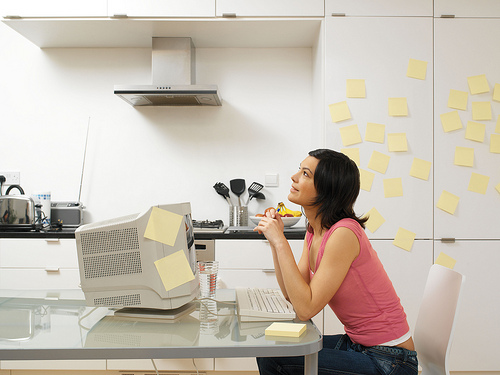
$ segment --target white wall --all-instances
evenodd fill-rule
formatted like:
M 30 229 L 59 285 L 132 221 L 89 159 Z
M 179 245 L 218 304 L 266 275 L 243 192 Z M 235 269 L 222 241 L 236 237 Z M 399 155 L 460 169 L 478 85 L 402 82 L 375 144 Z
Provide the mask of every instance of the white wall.
M 252 181 L 264 182 L 265 173 L 279 173 L 281 186 L 263 190 L 268 199 L 260 204 L 254 200 L 248 209 L 252 215 L 287 198 L 290 182 L 289 177 L 313 146 L 314 129 L 320 127 L 313 118 L 312 90 L 315 65 L 312 48 L 197 48 L 197 83 L 218 84 L 223 101 L 223 107 L 158 107 L 134 108 L 112 94 L 114 84 L 149 84 L 151 79 L 151 50 L 147 48 L 109 48 L 103 49 L 67 48 L 40 49 L 5 25 L 0 23 L 0 146 L 0 171 L 21 171 L 21 185 L 28 195 L 37 190 L 51 190 L 53 202 L 78 199 L 87 123 L 91 119 L 81 201 L 86 205 L 86 223 L 142 211 L 152 204 L 191 201 L 194 219 L 221 219 L 228 223 L 227 203 L 211 188 L 217 180 L 228 184 L 231 178 L 245 178 L 248 186 Z

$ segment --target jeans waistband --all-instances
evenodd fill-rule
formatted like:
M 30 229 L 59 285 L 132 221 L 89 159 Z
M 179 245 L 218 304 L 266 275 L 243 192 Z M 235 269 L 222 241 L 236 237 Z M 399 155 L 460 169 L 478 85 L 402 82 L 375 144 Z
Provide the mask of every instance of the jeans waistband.
M 364 349 L 369 350 L 383 352 L 396 356 L 401 357 L 405 359 L 411 356 L 417 356 L 417 352 L 406 349 L 400 347 L 396 347 L 384 346 L 378 345 L 380 346 L 375 346 L 367 347 Z

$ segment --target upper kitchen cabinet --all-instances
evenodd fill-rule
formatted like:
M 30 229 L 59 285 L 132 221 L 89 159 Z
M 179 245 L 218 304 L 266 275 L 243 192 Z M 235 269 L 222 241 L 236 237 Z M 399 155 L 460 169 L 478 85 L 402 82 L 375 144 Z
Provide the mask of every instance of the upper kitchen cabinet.
M 324 109 L 325 125 L 324 134 L 326 146 L 345 153 L 358 163 L 361 174 L 361 189 L 355 212 L 359 215 L 369 214 L 371 218 L 366 228 L 370 238 L 410 238 L 413 233 L 416 239 L 432 239 L 433 225 L 433 163 L 433 17 L 326 17 L 325 66 L 325 100 Z
M 433 16 L 433 0 L 410 0 L 406 1 L 394 0 L 381 0 L 377 1 L 369 0 L 325 0 L 325 15 L 329 16 L 332 15 L 361 16 Z
M 464 0 L 460 1 L 454 0 L 434 0 L 434 13 L 435 17 L 440 17 L 444 15 L 459 17 L 500 17 L 500 2 L 497 0 Z
M 311 0 L 307 1 L 299 0 L 277 0 L 273 1 L 259 0 L 247 1 L 249 0 L 216 0 L 216 15 L 219 17 L 267 17 L 324 17 L 324 4 L 323 0 Z
M 435 238 L 477 239 L 499 239 L 500 235 L 496 224 L 500 207 L 500 74 L 498 67 L 500 55 L 492 36 L 500 34 L 500 19 L 434 18 L 435 40 L 435 105 L 434 110 L 435 178 Z
M 56 0 L 4 0 L 0 2 L 0 16 L 5 17 L 107 17 L 107 0 L 94 0 L 78 1 Z
M 111 17 L 121 17 L 125 16 L 130 17 L 215 17 L 215 0 L 130 0 L 108 0 L 108 15 Z

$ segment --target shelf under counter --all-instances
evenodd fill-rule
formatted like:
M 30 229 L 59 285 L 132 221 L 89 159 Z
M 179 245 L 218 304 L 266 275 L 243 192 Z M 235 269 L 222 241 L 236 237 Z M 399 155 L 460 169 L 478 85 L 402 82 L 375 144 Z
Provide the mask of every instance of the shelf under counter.
M 232 240 L 236 239 L 249 240 L 265 240 L 265 236 L 253 231 L 253 228 L 249 227 L 241 227 L 241 229 L 233 227 L 230 227 L 223 232 L 194 232 L 195 239 L 205 240 L 220 239 Z M 299 227 L 295 228 L 285 228 L 284 233 L 286 238 L 289 240 L 297 239 L 302 240 L 305 238 L 306 231 L 306 227 Z
M 75 238 L 75 227 L 70 229 L 64 229 L 55 231 L 8 231 L 10 230 L 4 231 L 0 231 L 0 238 L 13 238 L 28 239 L 32 238 L 43 239 Z

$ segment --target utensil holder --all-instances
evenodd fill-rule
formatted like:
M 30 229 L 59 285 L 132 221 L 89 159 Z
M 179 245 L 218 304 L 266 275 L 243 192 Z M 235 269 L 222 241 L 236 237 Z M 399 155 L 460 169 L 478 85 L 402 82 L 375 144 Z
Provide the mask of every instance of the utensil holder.
M 248 206 L 232 206 L 230 207 L 229 208 L 229 226 L 248 226 Z

